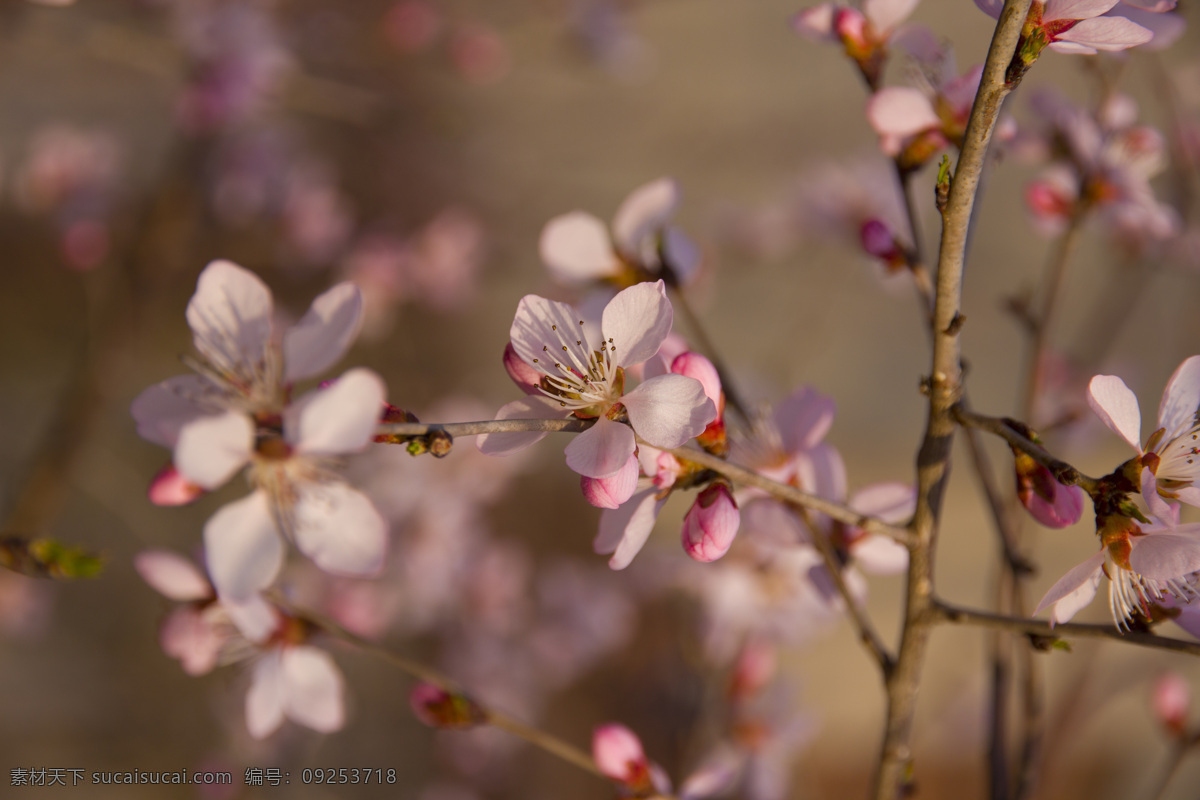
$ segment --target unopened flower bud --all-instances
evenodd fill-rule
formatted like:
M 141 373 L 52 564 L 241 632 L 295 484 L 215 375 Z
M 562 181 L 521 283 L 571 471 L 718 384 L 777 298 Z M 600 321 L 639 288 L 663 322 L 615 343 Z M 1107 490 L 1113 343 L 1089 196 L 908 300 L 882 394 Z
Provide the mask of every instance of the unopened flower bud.
M 625 726 L 614 722 L 596 727 L 594 731 L 592 743 L 592 754 L 598 768 L 604 775 L 637 793 L 650 789 L 652 785 L 650 767 L 640 740 L 635 733 Z
M 466 729 L 474 727 L 485 722 L 487 718 L 486 712 L 472 700 L 461 692 L 451 692 L 429 683 L 418 683 L 410 694 L 410 704 L 417 718 L 430 727 L 450 729 Z
M 1047 527 L 1064 528 L 1076 523 L 1082 516 L 1085 494 L 1079 486 L 1066 486 L 1056 481 L 1051 472 L 1027 454 L 1014 450 L 1016 475 L 1017 493 L 1021 502 L 1036 520 Z
M 722 455 L 728 450 L 724 418 L 725 400 L 718 371 L 709 359 L 702 355 L 688 351 L 680 354 L 674 358 L 671 364 L 670 371 L 699 381 L 703 387 L 705 394 L 713 403 L 717 410 L 717 416 L 697 439 L 701 446 L 711 453 Z
M 636 455 L 631 455 L 623 467 L 614 475 L 604 478 L 590 478 L 582 475 L 580 481 L 584 497 L 591 505 L 601 508 L 615 509 L 628 500 L 634 493 L 639 472 L 639 463 Z
M 1188 684 L 1178 673 L 1168 672 L 1157 680 L 1153 688 L 1152 703 L 1155 714 L 1168 733 L 1175 737 L 1180 738 L 1184 736 L 1190 703 L 1190 690 Z
M 860 241 L 865 252 L 869 255 L 880 260 L 889 271 L 897 270 L 907 265 L 908 261 L 904 250 L 897 241 L 890 227 L 880 219 L 872 218 L 864 222 L 860 229 Z
M 722 483 L 715 483 L 700 493 L 685 517 L 682 534 L 683 547 L 689 556 L 701 562 L 710 562 L 721 558 L 729 549 L 738 531 L 740 520 L 738 508 L 727 486 Z
M 179 473 L 172 464 L 167 464 L 153 479 L 148 489 L 148 499 L 154 504 L 160 506 L 178 506 L 188 504 L 200 497 L 205 491 L 202 487 L 190 482 Z

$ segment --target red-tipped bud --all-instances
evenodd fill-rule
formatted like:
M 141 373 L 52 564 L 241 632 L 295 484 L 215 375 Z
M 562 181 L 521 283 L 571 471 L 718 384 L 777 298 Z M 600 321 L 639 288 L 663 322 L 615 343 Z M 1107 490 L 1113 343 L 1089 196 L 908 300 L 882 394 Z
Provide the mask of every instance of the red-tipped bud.
M 685 352 L 678 355 L 671 363 L 670 372 L 699 380 L 705 393 L 717 409 L 717 416 L 698 437 L 698 441 L 705 449 L 721 456 L 727 451 L 726 432 L 724 420 L 725 400 L 718 372 L 710 360 L 697 353 Z
M 865 17 L 859 10 L 851 8 L 838 8 L 835 12 L 833 23 L 833 30 L 845 45 L 847 53 L 856 58 L 868 52 L 871 48 L 871 43 L 867 38 Z
M 504 368 L 515 384 L 527 395 L 540 394 L 539 386 L 542 375 L 519 356 L 510 341 L 505 348 L 503 359 Z
M 1190 689 L 1188 684 L 1178 673 L 1170 672 L 1165 674 L 1156 682 L 1153 690 L 1152 703 L 1154 711 L 1160 722 L 1171 736 L 1181 738 L 1185 735 L 1188 711 L 1190 706 Z
M 1027 454 L 1014 451 L 1016 473 L 1017 493 L 1021 502 L 1036 520 L 1047 527 L 1056 528 L 1068 527 L 1078 521 L 1082 515 L 1086 494 L 1077 486 L 1066 486 L 1056 481 L 1050 471 Z
M 730 548 L 739 528 L 740 516 L 737 505 L 725 484 L 716 482 L 701 492 L 685 517 L 682 534 L 682 542 L 686 553 L 696 561 L 711 562 L 721 558 Z
M 639 473 L 639 463 L 636 455 L 631 455 L 624 466 L 614 475 L 604 478 L 592 478 L 581 476 L 581 487 L 584 497 L 591 505 L 602 508 L 615 509 L 628 500 L 634 493 Z
M 176 470 L 172 464 L 167 464 L 152 480 L 148 490 L 148 497 L 151 503 L 160 506 L 178 506 L 188 504 L 194 501 L 204 493 L 205 489 L 188 481 Z
M 415 715 L 419 720 L 430 727 L 450 729 L 467 729 L 485 723 L 487 716 L 483 709 L 462 692 L 452 692 L 428 683 L 419 683 L 410 694 L 410 704 Z
M 594 731 L 592 743 L 592 754 L 598 768 L 606 776 L 636 793 L 643 793 L 652 788 L 651 769 L 640 740 L 635 733 L 625 726 L 615 723 L 610 723 L 596 727 Z
M 898 242 L 889 226 L 884 222 L 878 219 L 872 218 L 864 222 L 860 229 L 860 239 L 862 247 L 867 254 L 880 260 L 889 271 L 901 269 L 907 265 L 907 257 L 902 246 Z

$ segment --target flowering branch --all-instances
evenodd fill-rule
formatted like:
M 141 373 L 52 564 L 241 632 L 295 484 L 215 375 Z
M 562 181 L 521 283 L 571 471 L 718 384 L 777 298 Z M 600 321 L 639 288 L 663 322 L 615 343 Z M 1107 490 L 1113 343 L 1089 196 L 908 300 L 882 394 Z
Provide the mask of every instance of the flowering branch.
M 1048 640 L 1047 644 L 1066 638 L 1091 638 L 1108 639 L 1145 647 L 1200 656 L 1200 643 L 1160 636 L 1149 631 L 1131 630 L 1123 631 L 1109 624 L 1062 623 L 1052 626 L 1047 622 L 1032 618 L 1008 616 L 958 607 L 935 600 L 932 605 L 935 621 L 962 624 L 968 624 L 1029 635 Z
M 944 211 L 934 309 L 932 365 L 928 383 L 929 418 L 917 461 L 917 507 L 909 529 L 918 540 L 910 555 L 903 634 L 895 669 L 887 679 L 888 711 L 873 795 L 880 800 L 902 796 L 911 780 L 912 753 L 910 745 L 920 673 L 933 616 L 933 554 L 955 425 L 951 411 L 961 396 L 960 342 L 962 281 L 969 226 L 985 159 L 1001 106 L 1011 89 L 1003 75 L 1015 52 L 1031 0 L 1006 0 L 993 36 Z
M 398 668 L 412 677 L 451 693 L 461 693 L 461 688 L 449 677 L 437 670 L 379 645 L 347 630 L 332 620 L 309 610 L 296 607 L 280 595 L 271 599 L 291 614 L 323 631 L 330 636 L 378 658 Z M 590 755 L 567 742 L 499 711 L 482 706 L 472 697 L 471 703 L 483 713 L 482 722 L 507 731 L 574 766 L 600 777 L 606 777 L 599 769 Z

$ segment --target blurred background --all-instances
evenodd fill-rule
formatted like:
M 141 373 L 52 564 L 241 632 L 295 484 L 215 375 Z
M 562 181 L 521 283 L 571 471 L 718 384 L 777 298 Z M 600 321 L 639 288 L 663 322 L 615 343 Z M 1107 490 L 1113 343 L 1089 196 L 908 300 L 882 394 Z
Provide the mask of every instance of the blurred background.
M 863 114 L 866 92 L 841 48 L 797 37 L 788 20 L 800 8 L 777 0 L 738 4 L 708 0 L 355 0 L 87 0 L 72 4 L 3 0 L 0 9 L 0 494 L 7 535 L 51 538 L 104 554 L 104 573 L 92 580 L 53 582 L 0 571 L 0 795 L 13 768 L 232 770 L 231 790 L 147 787 L 24 788 L 37 796 L 202 797 L 609 798 L 614 787 L 496 732 L 431 731 L 412 717 L 408 678 L 366 653 L 324 640 L 346 677 L 347 726 L 326 736 L 289 723 L 265 741 L 250 740 L 243 723 L 245 664 L 191 678 L 158 647 L 157 628 L 172 606 L 135 573 L 132 556 L 151 547 L 197 556 L 204 520 L 244 489 L 230 486 L 183 509 L 151 506 L 145 488 L 169 455 L 137 437 L 128 405 L 142 389 L 179 372 L 192 343 L 182 314 L 203 266 L 224 257 L 255 271 L 274 290 L 278 312 L 295 320 L 321 290 L 354 279 L 369 298 L 365 333 L 340 369 L 363 364 L 385 376 L 391 401 L 429 422 L 483 419 L 517 395 L 500 362 L 517 300 L 531 292 L 567 299 L 580 295 L 551 281 L 537 254 L 541 227 L 555 215 L 582 208 L 607 221 L 630 190 L 664 175 L 676 178 L 684 195 L 675 222 L 699 243 L 703 264 L 688 296 L 746 395 L 765 407 L 805 383 L 837 399 L 837 418 L 827 438 L 844 456 L 851 490 L 878 481 L 910 481 L 925 414 L 918 382 L 929 366 L 926 338 L 911 287 L 864 254 L 849 219 L 857 206 L 896 206 L 895 183 Z M 375 582 L 325 581 L 302 562 L 288 568 L 289 592 L 400 652 L 435 663 L 487 700 L 586 749 L 594 725 L 619 720 L 641 733 L 648 752 L 678 783 L 715 739 L 727 666 L 711 660 L 702 643 L 704 565 L 690 562 L 676 544 L 685 501 L 671 502 L 646 550 L 628 571 L 612 572 L 590 546 L 599 515 L 582 500 L 553 437 L 517 458 L 487 461 L 465 440 L 443 461 L 390 450 L 350 469 L 393 522 L 395 538 L 385 575 Z M 1173 161 L 1153 185 L 1181 214 L 1177 243 L 1132 251 L 1092 227 L 1071 261 L 1051 341 L 1072 367 L 1050 384 L 1048 403 L 1079 422 L 1045 437 L 1055 452 L 1094 475 L 1132 455 L 1087 412 L 1082 389 L 1097 371 L 1122 375 L 1151 415 L 1164 382 L 1182 359 L 1200 351 L 1199 263 L 1186 235 L 1195 167 Z M 1149 797 L 1170 747 L 1149 706 L 1152 683 L 1168 669 L 1200 679 L 1196 661 L 1110 643 L 1085 642 L 1033 658 L 1045 683 L 1046 731 L 1035 798 Z M 884 700 L 875 669 L 844 620 L 807 629 L 780 648 L 777 752 L 759 752 L 763 783 L 736 796 L 862 797 L 875 764 Z M 1019 159 L 1014 148 L 989 175 L 973 239 L 964 304 L 969 393 L 981 413 L 1016 412 L 1026 340 L 1011 308 L 1036 287 L 1051 244 L 1031 223 L 1021 193 L 1043 164 Z M 918 797 L 986 797 L 986 635 L 964 628 L 936 632 L 926 667 L 915 741 Z M 1190 29 L 1168 50 L 1101 59 L 1046 54 L 1006 107 L 1022 127 L 1040 124 L 1028 97 L 1052 85 L 1086 106 L 1110 80 L 1139 101 L 1141 120 L 1180 133 L 1196 158 L 1200 38 Z M 988 606 L 998 563 L 996 539 L 977 484 L 958 452 L 938 559 L 938 593 L 955 604 Z M 1096 548 L 1085 521 L 1061 532 L 1026 523 L 1034 599 Z M 993 22 L 971 4 L 927 0 L 912 17 L 953 43 L 962 70 L 983 60 Z M 302 768 L 395 768 L 395 786 L 298 786 Z M 871 578 L 869 609 L 888 642 L 899 629 L 902 580 Z M 925 248 L 937 242 L 929 169 L 913 178 Z M 290 788 L 243 786 L 247 766 L 291 770 Z M 1200 765 L 1185 761 L 1165 797 L 1193 798 Z M 990 448 L 1001 484 L 1012 482 L 1006 449 Z M 903 83 L 913 72 L 897 57 L 887 82 Z M 1102 598 L 1081 619 L 1108 620 Z

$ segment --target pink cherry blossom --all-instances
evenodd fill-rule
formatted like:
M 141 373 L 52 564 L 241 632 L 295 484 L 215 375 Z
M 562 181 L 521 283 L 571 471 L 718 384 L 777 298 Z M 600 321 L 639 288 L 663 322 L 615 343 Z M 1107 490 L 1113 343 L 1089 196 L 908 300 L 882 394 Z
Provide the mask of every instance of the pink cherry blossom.
M 625 466 L 615 474 L 604 478 L 592 478 L 581 475 L 581 488 L 585 497 L 591 505 L 602 508 L 615 509 L 630 498 L 636 489 L 639 472 L 638 457 L 631 454 Z
M 1149 42 L 1153 36 L 1152 32 L 1123 17 L 1101 16 L 1118 4 L 1115 0 L 1034 0 L 1027 17 L 1022 35 L 1023 41 L 1036 40 L 1040 42 L 1038 49 L 1048 46 L 1052 49 L 1063 53 L 1094 54 L 1099 50 L 1112 51 L 1122 50 Z M 975 0 L 977 7 L 997 20 L 1004 4 L 1002 0 Z
M 1200 356 L 1193 356 L 1182 362 L 1169 379 L 1160 402 L 1157 428 L 1146 441 L 1144 448 L 1140 441 L 1140 411 L 1137 398 L 1118 376 L 1096 375 L 1089 384 L 1088 403 L 1107 426 L 1129 443 L 1138 455 L 1142 471 L 1153 477 L 1149 481 L 1143 476 L 1143 497 L 1152 510 L 1161 502 L 1157 496 L 1180 500 L 1191 505 L 1200 506 L 1200 487 L 1193 485 L 1200 474 L 1200 423 L 1197 419 L 1197 410 L 1200 406 Z
M 918 0 L 863 0 L 854 6 L 828 2 L 801 11 L 793 17 L 792 26 L 797 33 L 810 39 L 842 44 L 847 55 L 855 61 L 868 85 L 874 90 L 878 85 L 887 53 L 887 45 L 897 32 L 900 26 L 916 7 Z
M 897 159 L 903 169 L 918 169 L 947 144 L 959 145 L 962 139 L 982 73 L 982 64 L 959 76 L 948 74 L 931 81 L 925 89 L 910 87 L 887 87 L 875 93 L 868 102 L 866 111 L 868 120 L 880 137 L 881 147 L 886 154 Z
M 626 368 L 652 358 L 671 329 L 673 313 L 662 281 L 634 285 L 618 293 L 605 307 L 599 331 L 588 330 L 579 313 L 569 305 L 528 294 L 520 303 L 511 331 L 511 343 L 522 360 L 541 374 L 540 396 L 531 396 L 509 403 L 498 411 L 497 419 L 578 417 L 597 419 L 593 426 L 575 437 L 566 448 L 567 465 L 588 478 L 609 478 L 627 466 L 639 436 L 653 446 L 671 450 L 700 434 L 717 413 L 699 381 L 681 375 L 667 374 L 648 379 L 630 391 L 625 390 Z M 487 434 L 478 441 L 481 451 L 496 456 L 527 447 L 546 435 L 540 432 Z
M 286 718 L 319 732 L 327 733 L 340 729 L 344 723 L 344 679 L 329 653 L 309 645 L 284 643 L 272 648 L 260 656 L 254 666 L 245 705 L 247 728 L 253 737 L 260 739 L 273 734 Z
M 1043 597 L 1034 613 L 1052 606 L 1051 624 L 1066 622 L 1094 599 L 1102 573 L 1109 577 L 1109 606 L 1115 624 L 1124 630 L 1138 614 L 1149 616 L 1151 604 L 1158 604 L 1170 596 L 1185 602 L 1198 593 L 1186 577 L 1200 568 L 1200 523 L 1180 525 L 1173 520 L 1152 522 L 1148 525 L 1139 525 L 1129 520 L 1123 530 L 1102 533 L 1102 551 L 1067 572 Z
M 699 263 L 698 247 L 680 230 L 669 223 L 680 201 L 680 192 L 675 180 L 662 178 L 635 189 L 618 208 L 610 230 L 600 219 L 585 211 L 574 211 L 554 218 L 543 228 L 539 246 L 542 259 L 554 277 L 561 281 L 574 284 L 605 280 L 621 285 L 631 282 L 657 279 L 668 266 L 676 279 L 684 283 L 693 276 Z

